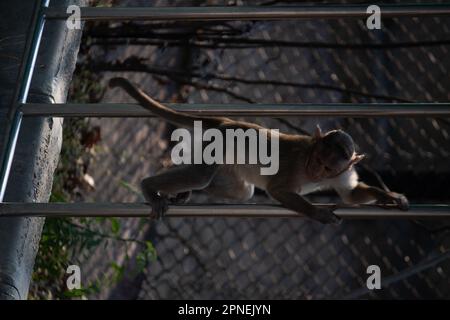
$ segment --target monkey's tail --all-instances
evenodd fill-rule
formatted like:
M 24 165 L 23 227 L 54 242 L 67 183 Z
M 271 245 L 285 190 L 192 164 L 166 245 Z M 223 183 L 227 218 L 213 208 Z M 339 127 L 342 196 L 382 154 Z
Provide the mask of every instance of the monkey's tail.
M 227 120 L 227 118 L 194 116 L 176 111 L 153 99 L 126 79 L 119 77 L 110 79 L 109 83 L 109 87 L 113 88 L 116 87 L 121 87 L 142 106 L 156 115 L 157 115 L 176 125 L 187 127 L 193 127 L 195 121 L 202 121 L 205 128 L 214 127 L 218 127 Z

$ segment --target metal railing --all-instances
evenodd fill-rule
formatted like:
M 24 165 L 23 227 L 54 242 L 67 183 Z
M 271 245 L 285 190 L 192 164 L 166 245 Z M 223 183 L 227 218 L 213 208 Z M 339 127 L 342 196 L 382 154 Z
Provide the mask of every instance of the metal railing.
M 23 216 L 46 217 L 151 217 L 149 205 L 139 203 L 0 203 L 0 217 Z M 304 216 L 278 205 L 238 204 L 216 204 L 198 205 L 171 205 L 166 213 L 166 217 L 189 217 L 193 218 L 206 217 L 247 218 L 266 218 L 270 217 L 281 218 L 303 218 Z M 362 205 L 360 206 L 337 206 L 335 212 L 340 218 L 348 219 L 433 219 L 450 218 L 450 205 L 412 205 L 410 209 L 406 211 L 399 210 L 393 205 L 380 206 L 374 205 Z M 331 204 L 318 204 L 319 207 L 336 207 Z
M 0 202 L 3 201 L 21 122 L 23 116 L 96 117 L 148 117 L 153 116 L 140 106 L 133 104 L 48 104 L 26 103 L 40 41 L 46 19 L 65 19 L 69 17 L 65 7 L 48 7 L 49 0 L 38 1 L 22 61 L 13 102 L 8 115 L 8 126 L 1 161 L 0 190 Z M 367 17 L 367 5 L 316 5 L 314 6 L 264 7 L 179 7 L 123 8 L 87 7 L 81 8 L 81 20 L 175 20 L 182 21 L 205 20 L 259 20 L 360 18 Z M 236 104 L 230 105 L 172 104 L 173 109 L 194 114 L 211 115 L 246 116 L 350 116 L 354 117 L 395 116 L 434 117 L 450 115 L 450 103 L 374 103 L 370 104 L 287 104 L 280 105 L 266 104 Z M 130 203 L 109 204 L 89 203 L 0 203 L 0 217 L 13 216 L 120 216 L 124 217 L 141 216 L 149 216 L 149 208 L 146 204 Z M 302 217 L 296 213 L 275 205 L 208 205 L 196 205 L 171 206 L 167 215 L 171 217 Z M 450 205 L 413 205 L 409 211 L 402 211 L 390 207 L 366 206 L 337 208 L 336 213 L 343 218 L 362 218 L 366 219 L 383 218 L 402 218 L 413 219 L 450 217 Z M 436 4 L 380 5 L 383 17 L 413 16 L 417 17 L 450 15 L 450 4 Z
M 12 102 L 7 114 L 7 120 L 4 141 L 1 152 L 0 165 L 0 202 L 3 201 L 5 193 L 17 141 L 22 119 L 22 114 L 19 110 L 21 104 L 26 103 L 36 60 L 45 23 L 44 10 L 49 4 L 49 0 L 36 1 L 34 13 L 31 21 L 27 39 L 25 44 L 24 53 L 22 58 Z
M 348 103 L 308 104 L 227 104 L 174 104 L 168 103 L 167 105 L 176 110 L 192 114 L 210 116 L 328 116 L 361 117 L 401 116 L 414 117 L 426 116 L 431 117 L 441 117 L 450 116 L 450 103 L 400 103 L 396 104 L 382 103 L 373 104 L 369 103 L 360 104 Z M 46 116 L 69 117 L 154 117 L 146 109 L 136 104 L 117 104 L 111 103 L 81 104 L 40 104 L 31 103 L 23 104 L 20 110 L 24 116 Z
M 237 6 L 239 7 L 147 7 L 143 8 L 135 7 L 117 7 L 113 8 L 101 7 L 87 7 L 81 8 L 81 20 L 156 20 L 186 21 L 225 20 L 274 20 L 297 19 L 317 19 L 358 18 L 367 17 L 367 10 L 368 4 L 364 5 L 332 5 L 290 6 L 282 7 L 278 6 L 268 7 L 257 6 L 251 7 Z M 413 17 L 430 16 L 450 15 L 450 6 L 447 4 L 419 4 L 397 5 L 383 5 L 379 4 L 383 17 L 415 16 Z M 69 17 L 65 7 L 54 7 L 45 9 L 45 14 L 47 19 L 65 19 Z

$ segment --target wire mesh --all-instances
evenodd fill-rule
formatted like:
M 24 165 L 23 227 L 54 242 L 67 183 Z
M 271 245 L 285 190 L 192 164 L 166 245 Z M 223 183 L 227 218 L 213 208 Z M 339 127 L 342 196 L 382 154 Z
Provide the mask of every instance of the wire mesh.
M 130 54 L 143 59 L 145 65 L 181 69 L 189 79 L 164 75 L 132 74 L 133 79 L 161 100 L 179 99 L 192 103 L 227 103 L 254 102 L 267 103 L 448 102 L 450 61 L 447 57 L 450 43 L 450 18 L 383 18 L 381 30 L 367 31 L 364 21 L 356 20 L 253 22 L 233 22 L 218 26 L 206 26 L 231 33 L 225 40 L 195 32 L 184 39 L 189 45 L 174 45 L 162 35 L 163 43 L 143 50 L 140 45 L 131 45 L 125 49 L 117 44 L 117 39 L 102 39 L 102 45 L 109 50 L 107 55 L 97 54 L 111 64 L 102 64 L 98 71 L 132 71 L 129 64 L 123 63 Z M 416 221 L 351 221 L 337 227 L 320 225 L 314 222 L 284 219 L 203 219 L 176 219 L 152 225 L 147 237 L 154 242 L 158 253 L 158 260 L 150 265 L 136 289 L 138 298 L 165 299 L 241 299 L 245 298 L 304 299 L 341 298 L 348 296 L 366 285 L 367 265 L 376 264 L 380 266 L 383 278 L 398 274 L 449 250 L 449 238 L 445 221 L 427 223 Z M 413 202 L 449 202 L 448 188 L 450 143 L 448 118 L 414 118 L 361 119 L 345 118 L 285 119 L 257 120 L 270 127 L 292 132 L 298 127 L 310 132 L 318 122 L 324 129 L 343 128 L 355 138 L 359 150 L 367 154 L 366 168 L 377 171 L 392 190 L 406 193 Z M 93 170 L 98 190 L 89 196 L 98 201 L 114 201 L 135 200 L 135 196 L 111 184 L 111 179 L 124 179 L 135 185 L 145 175 L 153 174 L 161 164 L 157 158 L 167 159 L 168 138 L 165 126 L 155 119 L 116 119 L 97 122 L 102 125 L 105 144 L 109 152 L 99 156 Z M 353 298 L 450 298 L 449 262 L 445 261 L 393 282 L 379 290 L 365 292 Z M 179 27 L 176 32 L 195 31 L 205 26 L 193 25 L 192 29 Z M 203 203 L 211 200 L 196 193 L 193 201 Z M 310 198 L 325 201 L 336 198 L 326 194 Z M 361 167 L 361 176 L 370 181 L 370 171 Z M 168 1 L 157 4 L 186 5 L 186 1 Z M 257 194 L 256 202 L 270 202 L 263 194 Z M 247 39 L 258 39 L 258 45 L 249 44 Z M 151 31 L 154 25 L 138 24 Z M 202 75 L 190 77 L 194 70 Z M 208 0 L 207 4 L 222 4 Z M 240 48 L 225 48 L 232 44 Z M 162 138 L 153 140 L 149 136 Z M 106 95 L 105 100 L 114 98 Z

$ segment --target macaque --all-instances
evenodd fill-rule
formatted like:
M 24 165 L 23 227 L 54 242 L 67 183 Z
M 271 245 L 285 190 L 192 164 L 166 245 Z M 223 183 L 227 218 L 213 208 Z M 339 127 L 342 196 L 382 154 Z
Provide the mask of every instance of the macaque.
M 331 208 L 317 207 L 305 199 L 303 195 L 319 190 L 334 189 L 346 204 L 364 204 L 368 203 L 393 204 L 404 210 L 408 209 L 408 200 L 404 195 L 393 192 L 388 192 L 376 187 L 367 185 L 359 181 L 354 166 L 365 157 L 356 153 L 354 142 L 350 135 L 341 130 L 333 130 L 323 134 L 318 126 L 313 136 L 278 133 L 279 157 L 279 168 L 277 173 L 272 175 L 261 175 L 260 170 L 261 164 L 195 164 L 175 166 L 160 174 L 143 179 L 141 183 L 142 192 L 151 207 L 153 217 L 162 217 L 167 210 L 169 202 L 183 203 L 189 200 L 192 190 L 203 190 L 215 196 L 242 201 L 250 199 L 253 195 L 255 187 L 265 190 L 268 195 L 289 209 L 325 224 L 340 224 L 341 218 L 334 214 Z M 109 83 L 110 87 L 121 87 L 145 108 L 173 124 L 184 127 L 192 127 L 195 121 L 202 121 L 204 128 L 215 128 L 223 132 L 227 129 L 266 129 L 250 122 L 238 121 L 224 117 L 210 117 L 196 116 L 178 112 L 154 100 L 124 78 L 112 78 Z M 270 133 L 267 139 L 272 139 L 274 133 Z

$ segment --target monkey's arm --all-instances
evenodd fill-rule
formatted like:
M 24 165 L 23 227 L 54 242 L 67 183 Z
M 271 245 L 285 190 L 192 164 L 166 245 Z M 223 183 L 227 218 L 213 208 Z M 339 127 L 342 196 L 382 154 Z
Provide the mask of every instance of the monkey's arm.
M 388 192 L 376 187 L 367 185 L 363 182 L 359 182 L 354 189 L 345 191 L 337 189 L 337 190 L 344 202 L 354 204 L 378 203 L 383 204 L 397 204 L 399 208 L 403 210 L 407 210 L 409 206 L 409 203 L 407 199 L 404 195 L 393 192 Z
M 341 218 L 335 215 L 331 209 L 325 208 L 320 208 L 315 206 L 308 201 L 300 195 L 295 192 L 290 191 L 285 189 L 277 188 L 270 188 L 267 190 L 269 195 L 279 202 L 285 207 L 289 209 L 304 215 L 310 218 L 326 224 L 332 223 L 337 224 L 341 223 Z
M 365 183 L 358 181 L 358 176 L 355 170 L 353 169 L 343 173 L 332 181 L 332 187 L 334 188 L 345 203 L 354 204 L 380 203 L 381 204 L 397 204 L 400 208 L 404 210 L 408 209 L 409 204 L 407 199 L 404 195 L 393 192 L 388 192 L 376 187 L 367 185 Z

